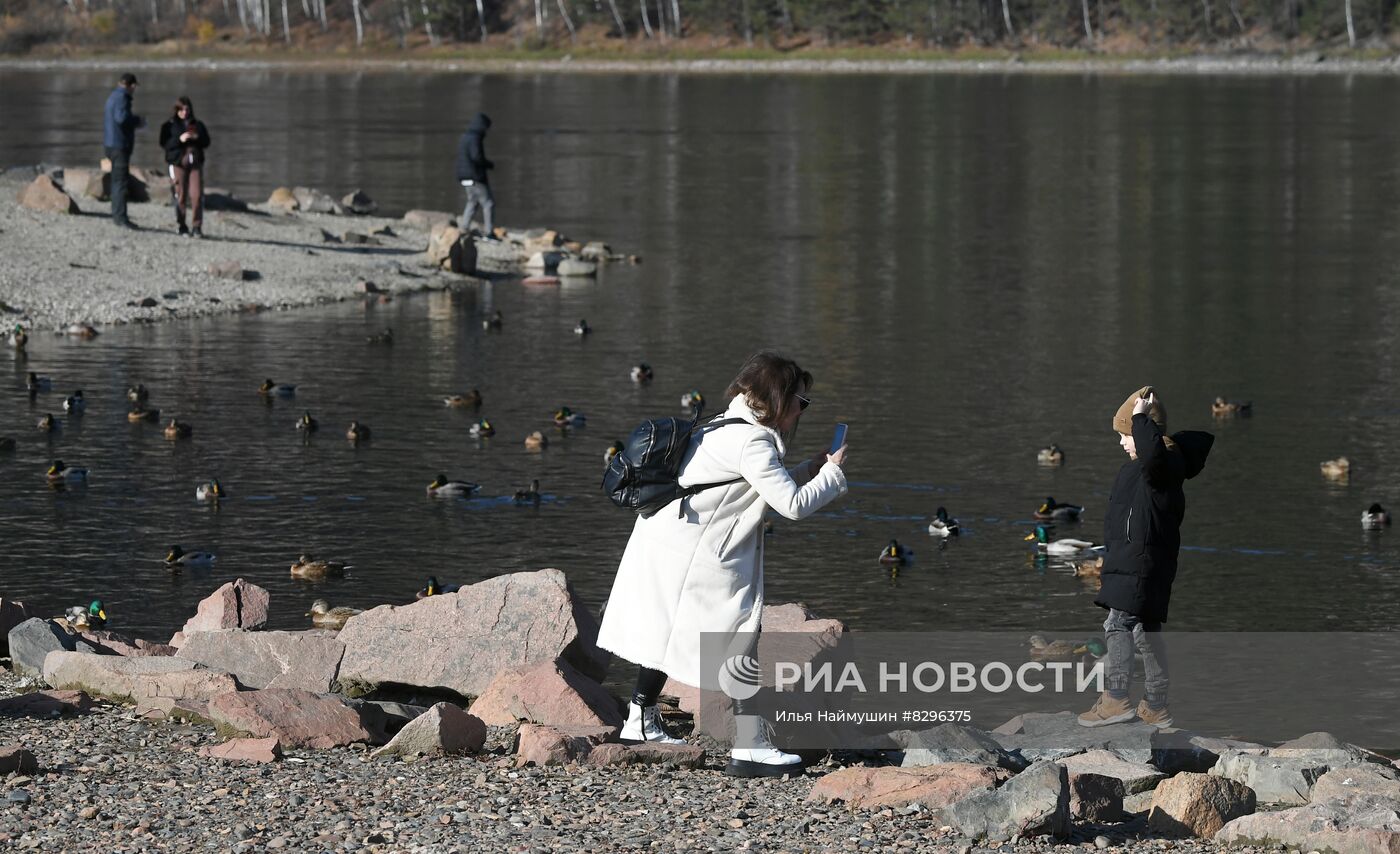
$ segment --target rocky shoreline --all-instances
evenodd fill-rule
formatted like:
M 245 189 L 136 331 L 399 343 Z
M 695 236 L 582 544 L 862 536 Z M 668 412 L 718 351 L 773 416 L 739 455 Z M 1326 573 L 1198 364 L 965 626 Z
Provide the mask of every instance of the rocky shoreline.
M 397 294 L 461 287 L 486 277 L 527 276 L 531 260 L 552 272 L 563 261 L 575 262 L 579 275 L 595 275 L 597 264 L 613 257 L 603 244 L 592 244 L 587 262 L 581 258 L 583 246 L 545 229 L 521 232 L 499 229 L 501 240 L 482 241 L 457 230 L 450 212 L 412 211 L 402 217 L 375 216 L 373 200 L 359 192 L 361 214 L 348 205 L 356 194 L 338 200 L 311 188 L 277 188 L 265 203 L 247 203 L 214 189 L 207 194 L 204 240 L 181 238 L 175 232 L 167 178 L 137 170 L 151 201 L 129 205 L 130 217 L 141 230 L 128 233 L 112 226 L 99 170 L 43 166 L 0 172 L 0 238 L 6 247 L 6 262 L 0 270 L 0 330 L 9 334 L 17 324 L 31 330 L 89 334 L 110 325 L 299 307 L 356 299 L 387 301 Z
M 45 619 L 0 598 L 0 624 L 11 667 L 0 675 L 0 847 L 11 850 L 93 847 L 113 851 L 231 851 L 292 850 L 384 852 L 650 850 L 880 851 L 1332 851 L 1349 854 L 1400 851 L 1400 773 L 1389 760 L 1317 732 L 1274 747 L 1213 738 L 1134 722 L 1084 731 L 1069 714 L 1024 714 L 991 732 L 951 723 L 898 737 L 901 749 L 809 753 L 806 771 L 791 778 L 743 780 L 724 775 L 728 746 L 692 729 L 684 698 L 665 713 L 688 744 L 626 746 L 616 741 L 624 703 L 601 686 L 609 660 L 593 643 L 598 626 L 557 569 L 502 576 L 406 605 L 386 605 L 350 616 L 341 631 L 264 632 L 270 594 L 240 579 L 213 592 L 169 644 L 128 639 L 73 618 Z M 844 628 L 793 604 L 765 608 L 765 622 L 824 635 Z

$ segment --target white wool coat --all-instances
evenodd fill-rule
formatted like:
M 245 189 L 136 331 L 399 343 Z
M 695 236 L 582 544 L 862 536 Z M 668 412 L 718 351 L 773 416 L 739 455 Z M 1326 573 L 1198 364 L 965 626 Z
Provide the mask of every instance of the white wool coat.
M 679 483 L 684 486 L 742 478 L 729 486 L 715 487 L 672 503 L 649 518 L 638 518 L 622 558 L 600 627 L 597 645 L 637 664 L 659 670 L 688 685 L 713 688 L 714 673 L 702 679 L 700 656 L 702 632 L 750 632 L 758 630 L 763 600 L 763 520 L 769 506 L 787 519 L 801 520 L 847 492 L 847 482 L 841 467 L 829 461 L 811 478 L 805 461 L 790 470 L 783 468 L 784 442 L 777 430 L 761 426 L 743 395 L 737 395 L 721 418 L 743 418 L 752 423 L 724 425 L 694 435 L 681 465 Z

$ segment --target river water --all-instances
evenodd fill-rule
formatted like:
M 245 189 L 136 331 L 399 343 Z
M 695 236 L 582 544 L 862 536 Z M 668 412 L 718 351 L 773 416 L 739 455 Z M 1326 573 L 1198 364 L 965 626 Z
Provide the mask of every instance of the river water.
M 1357 520 L 1368 503 L 1400 501 L 1398 372 L 1400 119 L 1392 108 L 1400 82 L 1387 78 L 1127 78 L 1084 76 L 668 76 L 143 71 L 137 109 L 159 118 L 175 95 L 188 93 L 213 134 L 208 182 L 257 201 L 279 184 L 367 190 L 385 209 L 458 208 L 451 164 L 456 138 L 476 109 L 490 112 L 499 219 L 509 225 L 547 225 L 645 256 L 642 266 L 609 266 L 595 283 L 533 289 L 508 280 L 366 308 L 357 304 L 108 330 L 93 342 L 37 337 L 28 364 L 4 368 L 0 432 L 20 438 L 18 454 L 0 461 L 0 593 L 55 611 L 101 597 L 116 630 L 160 638 L 174 631 L 215 585 L 240 576 L 272 589 L 274 627 L 302 627 L 312 598 L 360 607 L 410 600 L 429 574 L 458 583 L 545 566 L 563 568 L 591 608 L 602 606 L 632 521 L 599 492 L 603 450 L 644 417 L 679 413 L 680 394 L 696 387 L 714 401 L 750 351 L 773 346 L 796 356 L 818 379 L 793 452 L 806 457 L 826 442 L 833 421 L 850 422 L 850 497 L 802 524 L 779 521 L 766 549 L 769 601 L 801 601 L 858 629 L 1006 629 L 1089 636 L 1103 619 L 1089 586 L 1027 550 L 1031 513 L 1046 495 L 1087 505 L 1087 521 L 1055 533 L 1099 540 L 1108 488 L 1122 461 L 1109 418 L 1128 392 L 1149 381 L 1161 390 L 1174 429 L 1213 429 L 1218 439 L 1205 472 L 1190 484 L 1172 629 L 1381 631 L 1400 625 L 1400 530 L 1364 535 Z M 0 165 L 95 161 L 108 74 L 0 71 Z M 59 393 L 28 402 L 23 371 L 32 369 L 87 394 L 90 410 L 46 443 L 32 428 L 40 413 L 59 410 Z M 169 443 L 153 427 L 128 425 L 123 391 L 135 381 L 196 428 L 192 441 Z M 471 414 L 442 407 L 441 395 L 479 387 L 499 435 L 481 443 L 466 435 Z M 562 404 L 587 414 L 587 426 L 532 454 L 520 442 Z M 352 562 L 350 577 L 313 583 L 290 579 L 287 567 L 302 551 Z M 92 469 L 86 491 L 51 492 L 42 476 L 50 457 Z M 217 567 L 171 575 L 159 561 L 172 543 L 217 553 Z M 472 501 L 430 501 L 423 489 L 438 471 L 484 485 Z M 963 537 L 940 550 L 924 529 L 940 504 L 963 522 Z M 1208 405 L 1217 394 L 1254 401 L 1254 418 L 1215 423 Z M 255 391 L 264 376 L 300 385 L 295 403 L 264 404 Z M 914 563 L 893 574 L 875 560 L 891 537 L 915 549 Z M 194 485 L 217 474 L 231 494 L 217 511 L 194 503 Z M 1349 485 L 1326 484 L 1317 463 L 1344 454 L 1354 462 Z M 512 507 L 508 496 L 536 477 L 547 497 L 538 509 Z M 352 417 L 373 427 L 373 442 L 352 448 L 341 435 Z M 308 444 L 291 425 L 304 408 L 326 425 Z M 1066 452 L 1063 468 L 1038 467 L 1035 450 L 1056 441 Z M 627 381 L 630 365 L 653 364 L 657 381 L 643 389 Z M 157 163 L 153 129 L 140 139 L 136 163 Z M 393 347 L 369 347 L 364 336 L 391 325 Z M 479 320 L 499 308 L 504 329 L 485 332 Z M 582 341 L 570 332 L 581 316 L 597 331 Z

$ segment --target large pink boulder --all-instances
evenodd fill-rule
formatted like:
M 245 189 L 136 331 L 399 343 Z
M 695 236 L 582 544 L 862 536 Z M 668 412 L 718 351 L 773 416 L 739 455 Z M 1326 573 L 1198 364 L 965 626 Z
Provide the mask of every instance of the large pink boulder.
M 242 686 L 249 688 L 293 688 L 323 693 L 332 690 L 344 649 L 334 632 L 319 630 L 293 632 L 228 630 L 212 632 L 199 631 L 187 633 L 177 657 L 195 662 L 207 667 L 232 673 Z
M 53 179 L 46 175 L 39 175 L 21 190 L 18 196 L 19 205 L 30 210 L 70 214 L 77 214 L 81 212 L 78 206 Z
M 520 725 L 516 750 L 516 767 L 522 767 L 531 764 L 541 766 L 566 764 L 585 760 L 593 748 L 613 739 L 618 733 L 617 727 L 558 727 L 527 723 Z
M 332 748 L 370 740 L 370 734 L 361 722 L 359 714 L 335 698 L 293 689 L 267 689 L 256 691 L 230 693 L 215 697 L 208 705 L 209 718 L 221 729 L 236 733 L 247 733 L 258 738 L 275 737 L 286 747 Z
M 504 575 L 464 587 L 456 593 L 432 596 L 404 606 L 382 605 L 350 618 L 338 636 L 346 648 L 339 673 L 341 683 L 393 684 L 449 690 L 465 696 L 480 696 L 500 670 L 562 657 L 588 676 L 600 680 L 605 676 L 608 657 L 596 648 L 597 623 L 576 598 L 563 573 L 555 569 Z
M 1400 804 L 1393 800 L 1363 795 L 1343 802 L 1315 803 L 1295 808 L 1246 815 L 1229 822 L 1215 834 L 1212 841 L 1233 846 L 1249 846 L 1259 850 L 1277 846 L 1277 850 L 1326 851 L 1335 854 L 1400 854 L 1400 823 L 1396 819 Z
M 229 674 L 197 667 L 194 663 L 170 657 L 153 657 L 135 658 L 58 650 L 46 654 L 42 671 L 43 680 L 53 688 L 78 690 L 113 701 L 138 703 L 153 698 L 206 700 L 238 690 L 237 682 Z
M 964 763 L 944 763 L 935 765 L 908 768 L 892 767 L 852 767 L 840 769 L 823 776 L 812 788 L 807 800 L 826 802 L 840 801 L 853 808 L 878 809 L 919 803 L 928 808 L 947 806 L 978 792 L 992 790 L 1011 775 L 1004 769 Z
M 240 578 L 222 586 L 199 604 L 196 615 L 190 618 L 172 641 L 173 646 L 180 646 L 185 636 L 197 631 L 215 631 L 227 629 L 258 629 L 266 624 L 270 597 L 267 590 Z
M 621 725 L 623 721 L 617 702 L 601 685 L 586 677 L 561 659 L 506 669 L 501 672 L 471 706 L 471 712 L 489 725 L 507 725 L 521 721 L 549 725 L 596 727 Z
M 1168 836 L 1191 836 L 1209 840 L 1223 827 L 1234 819 L 1254 813 L 1256 808 L 1256 793 L 1243 783 L 1208 774 L 1184 772 L 1161 782 L 1155 789 L 1147 823 L 1153 830 Z
M 453 755 L 479 751 L 484 745 L 487 735 L 486 725 L 477 717 L 450 703 L 439 702 L 404 726 L 389 743 L 373 752 L 371 757 L 390 756 L 412 757 Z

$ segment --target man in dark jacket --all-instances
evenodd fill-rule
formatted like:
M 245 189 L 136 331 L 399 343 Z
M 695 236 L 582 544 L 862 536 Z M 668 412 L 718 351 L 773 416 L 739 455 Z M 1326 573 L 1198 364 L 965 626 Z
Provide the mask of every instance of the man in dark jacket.
M 127 215 L 127 196 L 130 160 L 134 148 L 135 131 L 146 124 L 144 119 L 132 112 L 132 104 L 137 82 L 135 75 L 126 73 L 120 76 L 118 84 L 106 101 L 104 112 L 104 148 L 111 165 L 110 180 L 110 191 L 112 218 L 115 224 L 124 228 L 135 229 Z
M 1176 573 L 1185 500 L 1182 483 L 1200 472 L 1213 442 L 1212 434 L 1188 431 L 1165 436 L 1166 411 L 1149 385 L 1132 394 L 1114 415 L 1113 426 L 1131 460 L 1120 469 L 1111 492 L 1105 520 L 1105 553 L 1101 589 L 1095 603 L 1110 611 L 1104 625 L 1107 645 L 1105 689 L 1093 708 L 1078 717 L 1080 725 L 1093 727 L 1139 719 L 1160 728 L 1172 725 L 1168 704 L 1169 675 L 1162 626 L 1167 617 L 1171 589 Z M 1134 665 L 1134 646 L 1144 657 L 1145 697 L 1135 710 L 1128 701 Z
M 483 235 L 488 239 L 493 239 L 493 221 L 494 199 L 489 183 L 488 171 L 495 166 L 486 156 L 484 148 L 484 139 L 492 123 L 488 115 L 478 112 L 459 141 L 456 163 L 456 175 L 466 193 L 466 203 L 461 220 L 461 229 L 468 230 L 477 205 L 481 207 L 484 224 Z

